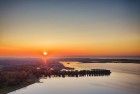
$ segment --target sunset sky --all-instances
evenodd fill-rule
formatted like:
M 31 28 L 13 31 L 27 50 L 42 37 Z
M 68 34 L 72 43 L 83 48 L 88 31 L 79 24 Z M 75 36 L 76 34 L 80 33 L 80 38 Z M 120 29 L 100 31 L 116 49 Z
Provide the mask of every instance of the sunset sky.
M 140 0 L 0 0 L 0 56 L 33 56 L 40 55 L 43 51 L 47 51 L 50 55 L 67 56 L 71 55 L 86 56 L 140 56 Z

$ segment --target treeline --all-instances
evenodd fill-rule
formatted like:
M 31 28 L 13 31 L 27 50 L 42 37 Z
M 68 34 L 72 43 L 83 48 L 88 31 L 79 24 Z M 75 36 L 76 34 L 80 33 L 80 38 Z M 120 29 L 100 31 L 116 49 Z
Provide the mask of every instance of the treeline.
M 68 71 L 69 70 L 65 71 L 67 70 L 59 71 L 54 70 L 48 71 L 37 70 L 41 73 L 40 74 L 46 77 L 67 77 L 65 76 L 70 77 L 75 77 L 90 76 L 109 76 L 111 72 L 110 70 L 102 69 L 94 69 L 90 70 L 78 70 L 80 71 L 76 70 L 72 70 Z
M 9 70 L 11 71 L 8 70 L 0 71 L 0 87 L 7 86 L 13 86 L 23 84 L 29 84 L 34 83 L 37 79 L 38 81 L 38 78 L 40 77 L 36 76 L 36 71 L 33 67 L 33 69 L 26 69 L 26 67 L 24 71 L 24 69 L 14 70 Z

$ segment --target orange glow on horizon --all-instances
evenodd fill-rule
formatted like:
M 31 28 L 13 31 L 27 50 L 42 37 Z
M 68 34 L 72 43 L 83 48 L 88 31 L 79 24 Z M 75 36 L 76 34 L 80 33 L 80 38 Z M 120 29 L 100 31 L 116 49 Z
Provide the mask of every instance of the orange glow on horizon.
M 90 49 L 81 49 L 79 48 L 80 49 L 77 48 L 73 49 L 75 48 L 71 49 L 70 48 L 68 49 L 69 48 L 65 49 L 67 48 L 63 49 L 65 48 L 61 49 L 63 48 L 59 49 L 51 49 L 47 51 L 43 51 L 42 49 L 21 48 L 12 48 L 4 47 L 0 47 L 0 56 L 25 56 L 42 57 L 42 53 L 45 56 L 49 57 L 54 56 L 140 56 L 140 52 L 136 50 L 131 51 L 131 50 L 117 50 L 104 48 L 104 49 L 99 48 L 97 49 L 98 48 Z

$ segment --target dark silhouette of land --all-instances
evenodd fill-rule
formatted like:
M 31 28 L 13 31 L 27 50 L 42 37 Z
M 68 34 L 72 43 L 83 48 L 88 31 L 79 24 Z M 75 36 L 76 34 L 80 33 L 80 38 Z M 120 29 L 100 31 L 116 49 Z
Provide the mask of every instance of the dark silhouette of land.
M 45 64 L 40 62 L 41 63 L 33 63 L 27 62 L 29 63 L 25 64 L 25 60 L 24 59 L 24 64 L 20 64 L 16 62 L 14 65 L 14 61 L 12 65 L 8 65 L 8 62 L 6 62 L 4 67 L 0 70 L 0 94 L 5 94 L 7 93 L 23 87 L 27 86 L 36 82 L 39 82 L 39 79 L 43 77 L 49 77 L 47 78 L 56 77 L 77 77 L 98 76 L 109 76 L 111 72 L 109 71 L 111 70 L 101 69 L 83 70 L 75 70 L 72 68 L 70 68 L 66 67 L 57 60 L 47 60 L 49 61 Z M 18 59 L 17 61 L 19 61 Z
M 77 71 L 79 70 L 51 70 L 53 69 L 48 70 L 43 68 L 41 69 L 36 68 L 38 67 L 32 66 L 33 67 L 25 66 L 21 66 L 21 67 L 20 69 L 18 65 L 18 71 L 16 67 L 14 70 L 14 67 L 11 71 L 11 69 L 2 71 L 0 71 L 0 94 L 5 94 L 7 93 L 23 87 L 27 86 L 36 82 L 38 82 L 41 77 L 50 77 L 48 78 L 55 77 L 81 77 L 85 76 L 83 77 L 90 76 L 109 76 L 111 72 L 109 71 L 111 70 L 101 69 L 84 70 Z

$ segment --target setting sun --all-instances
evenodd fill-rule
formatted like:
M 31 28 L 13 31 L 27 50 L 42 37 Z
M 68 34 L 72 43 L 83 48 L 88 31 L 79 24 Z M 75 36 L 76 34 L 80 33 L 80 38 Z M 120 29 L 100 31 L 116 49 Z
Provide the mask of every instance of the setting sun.
M 48 54 L 45 50 L 43 53 L 44 57 L 45 56 Z

